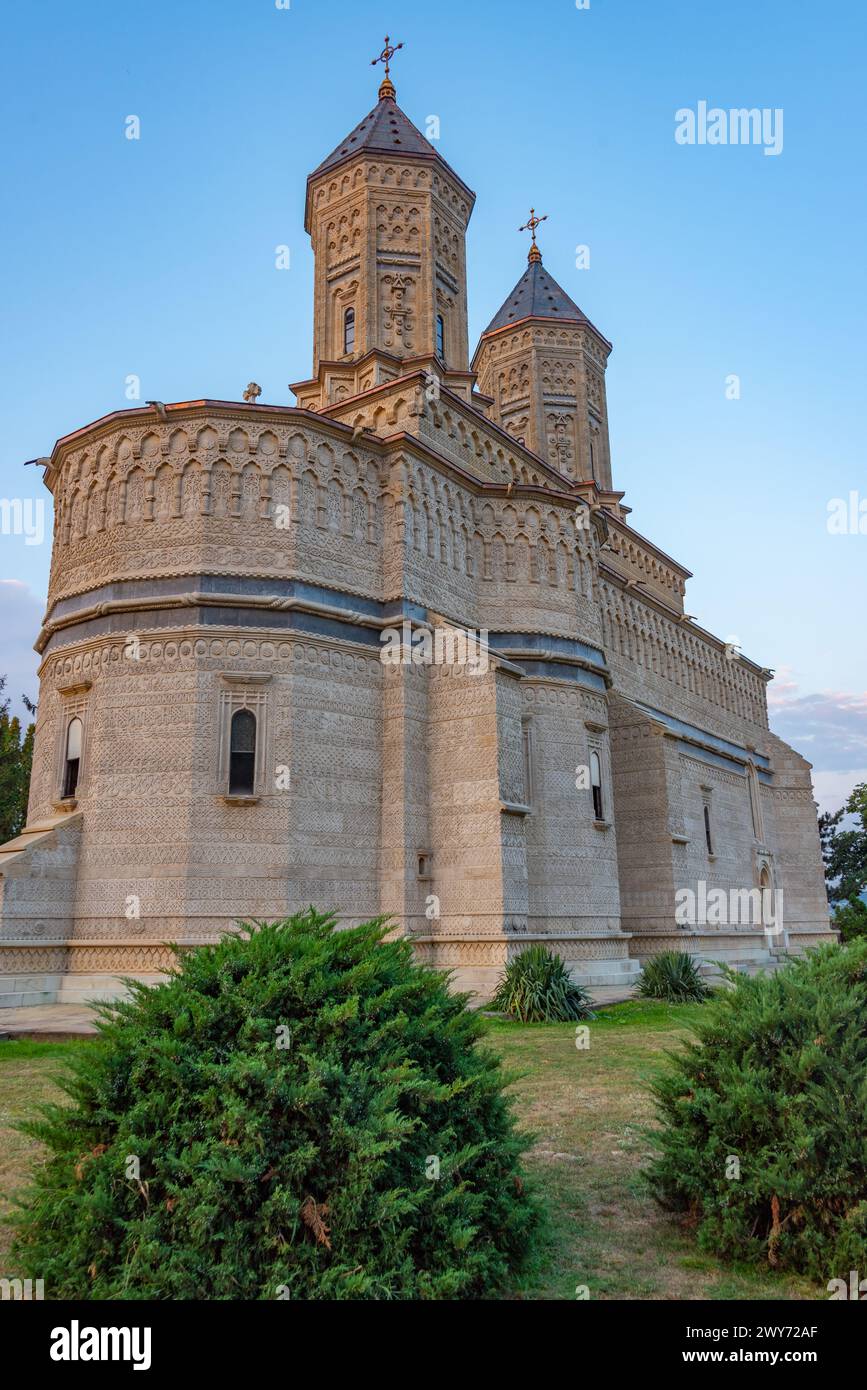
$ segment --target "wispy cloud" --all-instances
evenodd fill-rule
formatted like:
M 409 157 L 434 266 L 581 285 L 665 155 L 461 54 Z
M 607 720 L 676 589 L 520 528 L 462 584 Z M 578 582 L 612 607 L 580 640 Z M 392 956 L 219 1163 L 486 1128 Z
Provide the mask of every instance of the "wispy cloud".
M 803 754 L 814 766 L 813 776 L 817 797 L 823 810 L 836 810 L 841 806 L 854 786 L 867 780 L 867 691 L 857 692 L 828 690 L 800 695 L 798 684 L 790 668 L 781 668 L 769 690 L 769 709 L 771 726 L 775 732 Z

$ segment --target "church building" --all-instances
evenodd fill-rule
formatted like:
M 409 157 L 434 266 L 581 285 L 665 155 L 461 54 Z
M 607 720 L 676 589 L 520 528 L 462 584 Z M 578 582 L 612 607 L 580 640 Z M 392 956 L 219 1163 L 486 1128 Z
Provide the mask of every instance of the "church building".
M 38 638 L 40 689 L 28 826 L 0 851 L 0 1007 L 116 994 L 120 975 L 152 980 L 172 964 L 171 943 L 210 943 L 241 919 L 280 919 L 313 903 L 348 925 L 385 913 L 424 961 L 453 972 L 456 986 L 489 996 L 506 961 L 531 943 L 546 943 L 585 985 L 629 985 L 646 959 L 671 948 L 752 970 L 831 939 L 809 764 L 768 729 L 766 689 L 771 673 L 698 625 L 683 607 L 689 571 L 635 528 L 610 453 L 605 374 L 612 345 L 545 267 L 531 212 L 529 261 L 469 356 L 465 238 L 476 195 L 398 106 L 385 47 L 386 73 L 376 105 L 307 178 L 305 224 L 315 254 L 313 372 L 291 388 L 297 405 L 261 405 L 253 382 L 240 401 L 198 399 L 117 410 L 60 438 L 43 464 L 55 519 L 47 609 Z

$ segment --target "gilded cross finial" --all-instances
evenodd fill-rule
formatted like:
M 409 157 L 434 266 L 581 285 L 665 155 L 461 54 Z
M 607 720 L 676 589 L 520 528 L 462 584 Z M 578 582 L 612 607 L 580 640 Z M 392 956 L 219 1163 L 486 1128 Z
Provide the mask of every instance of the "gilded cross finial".
M 528 258 L 529 262 L 541 261 L 542 257 L 537 245 L 536 238 L 536 230 L 539 225 L 547 219 L 547 214 L 537 218 L 535 213 L 535 209 L 531 207 L 531 213 L 528 222 L 518 229 L 521 231 L 528 230 L 531 232 L 532 242 Z
M 390 36 L 385 35 L 384 47 L 380 55 L 370 62 L 374 66 L 381 62 L 385 65 L 385 77 L 379 89 L 380 100 L 386 97 L 394 99 L 396 94 L 394 86 L 390 79 L 390 62 L 396 52 L 404 47 L 402 42 L 391 46 Z

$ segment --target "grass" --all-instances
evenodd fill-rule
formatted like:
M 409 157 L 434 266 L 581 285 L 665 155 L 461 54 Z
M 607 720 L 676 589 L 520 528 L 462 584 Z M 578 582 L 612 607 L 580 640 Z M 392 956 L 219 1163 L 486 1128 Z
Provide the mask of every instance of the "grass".
M 585 1285 L 593 1299 L 822 1299 L 827 1291 L 807 1280 L 750 1267 L 731 1266 L 697 1250 L 692 1234 L 656 1208 L 640 1171 L 650 1150 L 645 1130 L 654 1117 L 645 1084 L 662 1062 L 663 1053 L 682 1038 L 700 1005 L 674 1005 L 638 1000 L 607 1009 L 588 1025 L 590 1048 L 575 1048 L 575 1024 L 526 1025 L 490 1020 L 488 1038 L 509 1069 L 525 1074 L 513 1086 L 519 1118 L 537 1136 L 527 1162 L 550 1210 L 550 1241 L 534 1273 L 513 1296 L 525 1299 L 575 1300 L 577 1288 Z M 62 1058 L 93 1042 L 0 1042 L 0 1218 L 10 1208 L 9 1194 L 25 1181 L 28 1167 L 39 1159 L 38 1145 L 13 1129 L 42 1099 L 59 1097 L 54 1078 Z M 9 1260 L 10 1230 L 0 1222 L 0 1275 L 15 1276 Z
M 0 1042 L 0 1277 L 13 1277 L 20 1272 L 12 1268 L 9 1255 L 12 1233 L 3 1218 L 11 1211 L 13 1193 L 25 1183 L 29 1167 L 38 1159 L 40 1146 L 33 1140 L 17 1132 L 15 1125 L 33 1115 L 36 1105 L 42 1100 L 59 1098 L 55 1079 L 61 1062 L 75 1050 L 92 1044 L 87 1039 L 57 1042 L 16 1041 Z
M 699 1251 L 689 1231 L 660 1210 L 651 1197 L 641 1171 L 651 1151 L 645 1129 L 653 1123 L 653 1108 L 645 1085 L 662 1063 L 664 1052 L 675 1047 L 702 1005 L 675 1005 L 637 1000 L 606 1009 L 588 1024 L 589 1048 L 577 1050 L 574 1024 L 526 1025 L 491 1020 L 489 1038 L 508 1068 L 526 1073 L 515 1085 L 517 1116 L 537 1136 L 526 1163 L 551 1210 L 551 1244 L 541 1266 L 517 1296 L 532 1299 L 576 1299 L 579 1286 L 586 1286 L 592 1299 L 687 1300 L 826 1299 L 827 1292 L 808 1280 L 748 1266 L 732 1266 Z

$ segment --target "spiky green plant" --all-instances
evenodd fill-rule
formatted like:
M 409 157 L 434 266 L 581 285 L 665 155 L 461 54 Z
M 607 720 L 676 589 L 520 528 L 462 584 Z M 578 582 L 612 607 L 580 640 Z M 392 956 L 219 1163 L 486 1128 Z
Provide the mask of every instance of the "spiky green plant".
M 759 1261 L 811 1275 L 826 1283 L 867 1267 L 867 939 L 862 938 L 846 946 L 824 945 L 772 975 L 738 976 L 697 1014 L 693 1027 L 698 1037 L 674 1056 L 653 1089 L 662 1126 L 654 1138 L 660 1154 L 648 1173 L 657 1198 L 667 1209 L 687 1215 L 703 1249 L 735 1259 Z
M 527 948 L 508 962 L 492 1001 L 492 1008 L 510 1014 L 521 1022 L 549 1022 L 585 1020 L 593 1017 L 590 998 L 586 991 L 572 979 L 562 958 L 540 943 Z
M 641 972 L 637 986 L 639 996 L 675 1003 L 704 1002 L 712 992 L 699 973 L 695 958 L 687 953 L 675 951 L 665 951 L 647 961 Z
M 279 924 L 256 924 L 178 957 L 177 973 L 155 988 L 133 985 L 130 1000 L 103 1008 L 99 1041 L 76 1056 L 64 1086 L 73 1104 L 47 1106 L 44 1119 L 26 1126 L 49 1149 L 18 1216 L 17 1252 L 26 1269 L 44 1280 L 48 1297 L 65 1299 L 467 1299 L 493 1292 L 516 1272 L 531 1251 L 539 1209 L 525 1187 L 519 1161 L 527 1141 L 515 1128 L 498 1060 L 478 1043 L 485 1025 L 440 973 L 415 963 L 406 940 L 386 940 L 387 924 L 377 921 L 336 931 L 334 918 L 309 910 Z

